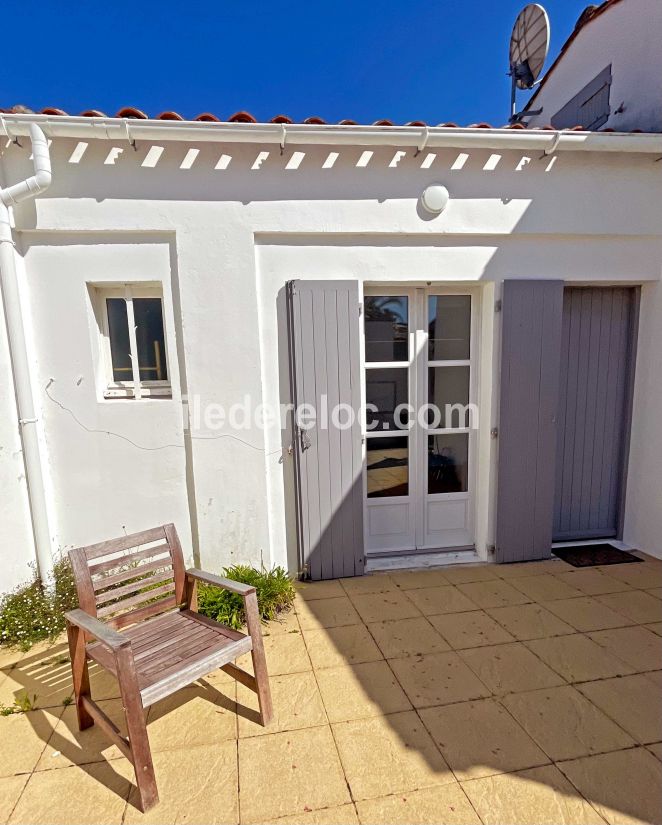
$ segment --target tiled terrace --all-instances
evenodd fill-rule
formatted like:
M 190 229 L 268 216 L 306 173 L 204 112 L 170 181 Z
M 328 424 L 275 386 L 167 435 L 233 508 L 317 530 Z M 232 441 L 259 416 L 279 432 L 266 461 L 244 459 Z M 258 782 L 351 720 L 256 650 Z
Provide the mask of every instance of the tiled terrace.
M 61 704 L 71 690 L 65 643 L 19 655 L 1 650 L 0 700 L 9 705 L 20 691 L 37 694 L 37 710 L 0 719 L 0 820 L 15 823 L 277 823 L 601 823 L 660 822 L 662 818 L 662 562 L 648 559 L 644 563 L 577 570 L 560 561 L 504 566 L 465 566 L 312 584 L 301 588 L 295 612 L 265 630 L 276 717 L 269 730 L 257 725 L 255 696 L 221 672 L 149 709 L 148 725 L 162 802 L 145 817 L 137 809 L 130 765 L 94 728 L 79 734 L 73 708 Z M 111 678 L 95 674 L 92 689 L 112 718 L 121 715 L 117 687 Z

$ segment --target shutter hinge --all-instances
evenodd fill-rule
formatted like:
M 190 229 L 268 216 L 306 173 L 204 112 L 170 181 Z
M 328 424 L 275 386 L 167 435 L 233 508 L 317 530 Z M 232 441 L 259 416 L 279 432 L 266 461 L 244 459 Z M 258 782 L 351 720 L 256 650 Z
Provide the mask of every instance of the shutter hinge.
M 361 316 L 363 312 L 363 303 L 359 302 L 358 308 L 359 316 Z
M 495 427 L 490 430 L 490 435 L 492 439 L 497 439 L 499 434 L 498 428 L 496 427 Z
M 502 302 L 500 299 L 495 302 L 494 309 L 495 313 L 497 313 L 501 312 L 502 308 Z

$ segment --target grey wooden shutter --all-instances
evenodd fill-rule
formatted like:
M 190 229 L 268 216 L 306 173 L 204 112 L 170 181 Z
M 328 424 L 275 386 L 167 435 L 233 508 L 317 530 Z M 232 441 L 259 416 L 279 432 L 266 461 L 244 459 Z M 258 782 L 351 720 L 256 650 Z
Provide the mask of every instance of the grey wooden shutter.
M 505 280 L 502 304 L 502 352 L 501 357 L 496 546 L 496 560 L 501 563 L 548 558 L 551 552 L 555 481 L 555 462 L 563 299 L 563 281 Z
M 310 281 L 296 280 L 287 284 L 292 394 L 295 408 L 308 403 L 317 411 L 316 425 L 307 431 L 294 427 L 294 451 L 297 499 L 297 527 L 300 562 L 307 576 L 315 580 L 359 575 L 364 572 L 363 503 L 362 474 L 362 437 L 359 417 L 360 397 L 359 298 L 358 281 Z M 330 414 L 337 404 L 346 404 L 355 412 L 354 422 L 350 429 L 341 429 L 333 425 Z M 321 424 L 325 395 L 329 419 L 326 428 Z
M 625 287 L 574 287 L 565 289 L 564 298 L 561 375 L 554 529 L 554 540 L 573 540 L 615 536 L 619 533 L 627 460 L 627 442 L 630 429 L 630 408 L 634 371 L 633 357 L 634 341 L 635 289 Z

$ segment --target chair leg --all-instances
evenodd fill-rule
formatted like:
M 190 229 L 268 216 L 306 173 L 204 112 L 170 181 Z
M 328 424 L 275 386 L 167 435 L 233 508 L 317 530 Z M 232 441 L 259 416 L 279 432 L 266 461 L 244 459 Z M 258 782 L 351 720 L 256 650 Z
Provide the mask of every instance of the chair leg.
M 248 629 L 252 640 L 252 658 L 261 718 L 262 725 L 267 727 L 273 716 L 273 708 L 261 628 L 256 595 L 254 591 L 245 597 L 245 605 Z
M 128 646 L 116 651 L 117 671 L 135 774 L 141 805 L 141 809 L 144 813 L 159 802 L 156 780 L 145 720 L 145 714 L 141 699 L 132 651 Z
M 84 633 L 76 626 L 67 623 L 67 633 L 72 673 L 73 685 L 79 730 L 83 730 L 93 725 L 95 721 L 85 708 L 82 701 L 83 696 L 90 696 L 90 685 Z

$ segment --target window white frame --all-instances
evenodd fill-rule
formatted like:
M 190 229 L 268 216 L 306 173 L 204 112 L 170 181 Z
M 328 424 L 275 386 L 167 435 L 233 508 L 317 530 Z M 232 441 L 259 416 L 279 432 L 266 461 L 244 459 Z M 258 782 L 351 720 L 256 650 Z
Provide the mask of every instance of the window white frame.
M 170 377 L 171 373 L 168 355 L 168 345 L 165 313 L 162 289 L 158 286 L 130 283 L 126 283 L 120 286 L 108 288 L 97 286 L 101 339 L 101 360 L 104 377 L 103 394 L 105 398 L 130 398 L 138 400 L 147 397 L 171 397 L 172 393 Z M 137 298 L 159 298 L 161 306 L 164 334 L 165 357 L 168 380 L 150 380 L 140 379 L 138 362 L 133 300 Z M 123 298 L 126 302 L 132 372 L 131 378 L 125 381 L 115 381 L 111 350 L 107 303 L 108 298 Z

